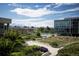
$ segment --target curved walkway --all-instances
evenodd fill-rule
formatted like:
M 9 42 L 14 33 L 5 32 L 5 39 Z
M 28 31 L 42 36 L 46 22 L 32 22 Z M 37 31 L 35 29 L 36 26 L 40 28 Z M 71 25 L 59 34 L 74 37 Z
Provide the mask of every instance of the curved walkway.
M 34 45 L 41 46 L 48 48 L 48 49 L 51 54 L 50 56 L 55 56 L 58 52 L 59 49 L 62 49 L 60 48 L 53 48 L 53 47 L 46 43 L 41 42 L 37 41 L 26 41 L 26 44 L 30 45 Z

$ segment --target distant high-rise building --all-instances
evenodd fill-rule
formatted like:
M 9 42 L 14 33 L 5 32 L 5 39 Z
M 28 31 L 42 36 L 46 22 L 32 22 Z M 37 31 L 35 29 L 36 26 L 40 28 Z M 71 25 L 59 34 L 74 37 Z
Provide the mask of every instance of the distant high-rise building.
M 3 35 L 6 29 L 7 30 L 8 29 L 10 22 L 11 24 L 11 19 L 5 18 L 0 17 L 0 35 Z
M 65 18 L 62 20 L 55 20 L 54 23 L 55 32 L 60 35 L 66 35 L 79 36 L 79 17 L 73 17 L 69 18 Z

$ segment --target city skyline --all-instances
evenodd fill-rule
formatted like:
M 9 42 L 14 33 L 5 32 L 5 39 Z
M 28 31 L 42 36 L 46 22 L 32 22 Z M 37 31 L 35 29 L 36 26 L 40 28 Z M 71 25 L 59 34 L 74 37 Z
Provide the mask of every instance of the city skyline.
M 68 17 L 78 17 L 79 15 L 79 4 L 77 3 L 64 3 L 66 4 L 62 3 L 63 4 L 59 3 L 61 4 L 57 3 L 11 3 L 13 4 L 9 3 L 0 3 L 0 8 L 1 6 L 0 11 L 0 17 L 11 18 L 12 20 L 12 25 L 11 23 L 12 26 L 16 25 L 21 26 L 29 26 L 42 27 L 40 26 L 44 27 L 48 27 L 46 26 L 53 27 L 54 27 L 54 20 L 56 20 Z

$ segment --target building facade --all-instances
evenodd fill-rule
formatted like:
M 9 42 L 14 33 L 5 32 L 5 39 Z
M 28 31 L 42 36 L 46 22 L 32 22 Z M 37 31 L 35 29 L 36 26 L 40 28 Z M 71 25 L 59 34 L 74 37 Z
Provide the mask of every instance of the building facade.
M 0 36 L 4 34 L 5 30 L 7 30 L 9 27 L 10 22 L 11 24 L 11 19 L 5 18 L 0 17 Z
M 79 17 L 74 17 L 70 18 L 65 18 L 62 20 L 55 20 L 54 23 L 55 33 L 59 34 L 60 35 L 68 35 L 75 36 L 79 36 Z

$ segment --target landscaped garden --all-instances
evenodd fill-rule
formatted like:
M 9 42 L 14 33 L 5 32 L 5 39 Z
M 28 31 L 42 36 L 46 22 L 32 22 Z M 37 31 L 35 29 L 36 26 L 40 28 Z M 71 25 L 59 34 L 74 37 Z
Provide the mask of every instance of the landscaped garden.
M 46 39 L 42 40 L 39 41 L 43 42 L 48 43 L 52 46 L 55 47 L 64 47 L 64 46 L 74 42 L 78 42 L 79 41 L 79 37 L 66 36 L 59 36 L 55 37 L 53 36 Z
M 59 36 L 55 37 L 51 37 L 45 40 L 41 40 L 41 42 L 49 43 L 51 46 L 56 48 L 63 47 L 63 48 L 59 50 L 57 56 L 78 56 L 79 54 L 79 37 L 65 36 Z
M 8 30 L 3 37 L 0 38 L 0 56 L 39 56 L 43 54 L 44 52 L 40 50 L 40 46 L 29 46 L 26 44 L 25 46 L 25 39 L 22 38 L 22 37 L 17 31 L 13 30 Z
M 11 30 L 13 29 L 6 31 L 4 36 L 0 37 L 0 56 L 40 56 L 46 52 L 47 52 L 51 51 L 49 52 L 52 53 L 52 55 L 55 55 L 56 54 L 58 56 L 66 56 L 79 55 L 79 46 L 78 48 L 79 44 L 79 37 L 65 36 L 55 36 L 57 37 L 53 36 L 46 38 L 46 39 L 41 37 L 41 32 L 37 32 L 29 34 L 22 34 L 15 30 Z M 44 44 L 42 44 L 46 46 L 44 47 L 45 46 L 41 47 L 43 46 L 33 45 L 29 46 L 29 45 L 24 43 L 27 41 L 29 41 L 30 40 L 41 42 L 43 43 L 50 44 L 48 46 Z M 53 48 L 57 48 L 56 52 L 54 52 L 54 54 L 53 53 L 53 50 L 56 50 Z M 63 47 L 64 48 L 60 49 L 59 48 Z M 38 39 L 36 38 L 40 38 L 40 40 Z M 42 45 L 40 43 L 38 44 Z M 48 48 L 46 48 L 47 46 Z M 59 49 L 59 51 L 57 50 Z M 49 48 L 49 51 L 48 49 Z M 58 54 L 57 52 L 58 51 Z
M 62 49 L 58 51 L 57 57 L 58 56 L 79 56 L 79 42 L 75 42 L 77 43 L 73 43 L 66 46 Z

